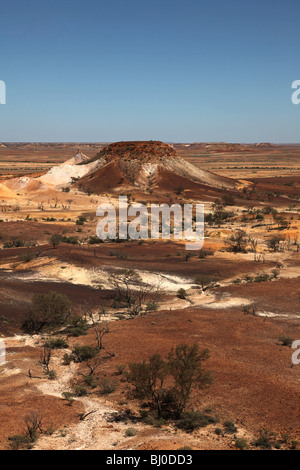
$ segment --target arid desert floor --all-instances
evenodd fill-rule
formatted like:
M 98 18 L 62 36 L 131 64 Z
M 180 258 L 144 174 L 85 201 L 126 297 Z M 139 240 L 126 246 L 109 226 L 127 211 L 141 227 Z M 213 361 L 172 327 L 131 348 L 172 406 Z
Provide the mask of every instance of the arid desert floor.
M 237 449 L 241 440 L 252 450 L 270 445 L 274 449 L 297 448 L 300 437 L 300 414 L 299 397 L 300 365 L 293 364 L 291 343 L 300 337 L 300 146 L 217 144 L 179 144 L 143 143 L 108 147 L 104 144 L 4 144 L 0 148 L 0 335 L 6 346 L 6 363 L 0 366 L 0 449 L 9 449 L 12 445 L 11 437 L 25 433 L 24 418 L 32 412 L 43 416 L 41 434 L 31 446 L 35 449 L 107 449 L 159 450 L 189 448 L 196 449 Z M 188 432 L 180 428 L 173 419 L 157 420 L 146 414 L 147 404 L 131 396 L 132 388 L 126 379 L 129 363 L 145 361 L 157 353 L 165 357 L 179 343 L 197 344 L 201 350 L 208 348 L 210 357 L 205 365 L 215 381 L 207 389 L 193 391 L 187 410 L 209 415 L 211 419 L 205 425 Z M 121 194 L 127 194 L 130 203 L 202 203 L 205 208 L 205 239 L 202 251 L 187 252 L 184 240 L 99 241 L 96 237 L 96 209 L 102 202 L 116 204 Z M 31 311 L 33 295 L 54 292 L 68 296 L 71 302 L 73 316 L 84 318 L 86 326 L 83 334 L 75 336 L 61 329 L 30 335 L 21 328 Z M 66 364 L 65 358 L 78 346 L 97 346 L 97 331 L 106 329 L 100 365 L 88 381 L 85 362 Z M 140 281 L 129 286 L 137 297 L 143 288 L 146 292 L 138 312 L 132 313 L 125 304 L 116 302 L 116 286 L 111 280 L 133 271 Z M 51 359 L 52 381 L 40 362 L 44 343 L 59 337 L 65 340 L 64 349 L 53 349 Z M 54 247 L 52 235 L 59 235 L 59 241 Z M 241 249 L 237 248 L 237 234 L 241 236 Z M 73 391 L 85 389 L 81 396 Z M 66 393 L 72 394 L 72 400 L 66 399 Z

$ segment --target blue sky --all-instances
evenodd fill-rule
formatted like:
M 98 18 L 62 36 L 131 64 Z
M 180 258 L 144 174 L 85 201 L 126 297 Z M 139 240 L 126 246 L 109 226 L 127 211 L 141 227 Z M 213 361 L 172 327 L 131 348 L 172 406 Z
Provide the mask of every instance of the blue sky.
M 300 0 L 39 0 L 0 0 L 0 80 L 5 80 L 7 87 L 7 105 L 0 105 L 0 141 L 74 141 L 91 142 L 154 139 L 182 142 L 209 141 L 252 142 L 300 142 L 300 106 L 291 104 L 292 82 L 300 79 L 299 53 L 300 41 Z

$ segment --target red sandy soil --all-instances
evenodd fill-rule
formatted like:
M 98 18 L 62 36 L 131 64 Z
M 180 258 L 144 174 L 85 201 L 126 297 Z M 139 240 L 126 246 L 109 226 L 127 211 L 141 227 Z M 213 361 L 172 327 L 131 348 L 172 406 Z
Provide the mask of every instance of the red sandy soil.
M 181 308 L 175 293 L 163 296 L 164 310 L 144 317 L 110 323 L 110 332 L 105 338 L 106 348 L 116 356 L 104 362 L 98 376 L 118 380 L 118 388 L 109 398 L 115 407 L 122 408 L 119 402 L 125 401 L 137 411 L 139 404 L 128 399 L 129 388 L 123 377 L 116 375 L 116 366 L 149 358 L 154 353 L 166 354 L 179 343 L 198 343 L 201 348 L 209 348 L 211 357 L 207 364 L 216 382 L 207 390 L 193 395 L 190 408 L 201 410 L 208 408 L 219 418 L 221 427 L 225 420 L 230 420 L 246 431 L 250 439 L 256 437 L 260 428 L 267 428 L 278 433 L 287 433 L 294 439 L 300 440 L 299 425 L 299 390 L 300 366 L 291 367 L 291 348 L 281 346 L 278 339 L 281 334 L 300 339 L 299 254 L 293 246 L 290 252 L 271 254 L 262 242 L 278 231 L 267 232 L 267 226 L 252 229 L 249 224 L 244 224 L 246 231 L 259 238 L 259 247 L 266 256 L 266 263 L 254 263 L 251 254 L 238 256 L 218 251 L 224 247 L 224 239 L 240 226 L 239 218 L 220 228 L 209 227 L 212 237 L 205 241 L 205 248 L 213 253 L 204 259 L 196 257 L 184 261 L 185 249 L 183 244 L 156 242 L 109 243 L 96 246 L 77 246 L 62 244 L 55 250 L 49 245 L 49 236 L 54 233 L 77 236 L 81 240 L 95 234 L 95 221 L 89 220 L 79 233 L 74 221 L 58 222 L 9 221 L 0 223 L 1 244 L 13 238 L 37 242 L 39 246 L 28 248 L 0 249 L 0 333 L 7 335 L 19 332 L 21 324 L 27 314 L 34 293 L 54 290 L 68 295 L 78 311 L 88 301 L 100 307 L 111 307 L 114 291 L 95 289 L 88 285 L 77 285 L 59 280 L 49 282 L 43 278 L 43 263 L 54 262 L 87 269 L 100 268 L 106 270 L 108 276 L 113 268 L 130 268 L 169 275 L 176 275 L 193 281 L 197 274 L 209 275 L 223 284 L 209 293 L 214 308 L 208 308 L 207 297 L 199 294 L 193 307 Z M 41 394 L 27 375 L 28 364 L 38 367 L 39 351 L 35 347 L 8 347 L 9 366 L 13 375 L 1 377 L 0 448 L 7 448 L 7 436 L 21 433 L 24 427 L 23 418 L 32 409 L 45 410 L 45 426 L 60 429 L 78 422 L 78 414 L 81 410 L 80 402 L 69 407 L 61 399 Z M 133 157 L 144 162 L 162 158 L 175 156 L 174 149 L 192 161 L 197 152 L 211 156 L 216 153 L 219 159 L 231 158 L 231 152 L 245 152 L 243 164 L 254 154 L 259 158 L 265 151 L 279 158 L 284 150 L 265 144 L 257 146 L 217 144 L 194 144 L 188 148 L 176 144 L 172 150 L 164 144 L 140 142 L 110 146 L 105 156 L 113 161 L 104 168 L 96 170 L 89 180 L 80 180 L 87 183 L 86 189 L 107 192 L 115 188 L 119 191 L 132 181 L 124 173 Z M 293 197 L 299 195 L 300 176 L 287 178 L 251 178 L 247 187 L 256 189 L 252 194 L 230 191 L 226 192 L 235 196 L 239 207 L 272 205 L 280 209 L 298 203 Z M 135 187 L 131 194 L 149 201 L 157 199 L 168 202 L 178 187 L 184 186 L 183 197 L 211 201 L 221 196 L 224 192 L 160 168 L 154 194 L 147 194 Z M 177 449 L 183 445 L 190 445 L 194 448 L 232 448 L 233 438 L 215 436 L 213 427 L 209 436 L 200 436 L 205 430 L 184 437 L 182 433 L 161 441 L 155 439 L 160 431 L 148 428 L 142 431 L 142 437 L 127 443 L 141 449 Z M 10 152 L 22 160 L 34 150 L 35 158 L 43 154 L 42 161 L 66 159 L 74 155 L 73 146 L 50 144 L 36 146 L 23 144 L 0 149 L 0 156 Z M 271 282 L 232 284 L 233 279 L 258 272 L 271 272 L 279 260 L 284 266 L 278 279 Z M 280 315 L 273 318 L 245 315 L 243 309 L 243 300 L 253 304 L 256 312 Z M 91 330 L 87 336 L 70 340 L 71 347 L 77 344 L 95 344 L 95 333 Z M 29 252 L 36 253 L 42 268 L 35 268 L 34 263 L 23 263 L 20 257 Z M 84 149 L 84 145 L 75 147 L 91 157 L 104 147 L 96 144 Z M 298 235 L 298 214 L 289 214 L 284 217 L 294 217 L 293 228 L 284 234 Z M 117 158 L 134 144 L 123 167 Z M 238 299 L 237 307 L 217 303 L 228 299 Z M 18 218 L 18 213 L 1 213 L 1 219 Z M 269 201 L 267 196 L 269 192 L 281 194 Z M 296 159 L 300 149 L 295 147 L 291 151 Z M 88 197 L 71 193 L 68 197 L 81 198 Z M 28 279 L 32 275 L 40 275 L 35 281 Z M 14 376 L 13 371 L 19 368 L 22 372 Z M 70 210 L 68 217 L 79 216 Z M 45 217 L 43 211 L 36 216 Z M 155 154 L 157 144 L 161 149 Z M 23 210 L 20 217 L 25 218 Z
M 66 406 L 66 402 L 61 399 L 44 395 L 38 391 L 35 385 L 37 381 L 29 379 L 27 372 L 24 368 L 24 357 L 29 365 L 33 363 L 38 364 L 40 359 L 40 349 L 25 346 L 16 348 L 12 347 L 7 347 L 7 355 L 9 359 L 9 367 L 13 373 L 15 369 L 21 368 L 22 373 L 15 375 L 1 376 L 1 402 L 0 413 L 1 417 L 0 448 L 5 449 L 9 448 L 8 437 L 25 433 L 25 427 L 24 418 L 33 411 L 41 412 L 43 415 L 43 430 L 58 429 L 64 430 L 66 425 L 67 426 L 78 422 L 78 414 L 83 411 L 80 403 L 75 403 L 73 407 Z M 37 368 L 40 376 L 44 375 L 40 366 Z
M 270 193 L 276 193 L 282 196 L 283 195 L 290 197 L 291 196 L 300 197 L 300 176 L 289 177 L 257 178 L 252 180 L 255 184 L 255 189 L 258 191 L 266 191 Z
M 174 345 L 184 342 L 191 344 L 195 342 L 202 348 L 208 348 L 212 357 L 206 365 L 212 373 L 215 383 L 206 391 L 195 393 L 190 406 L 198 410 L 212 409 L 214 415 L 219 417 L 221 423 L 229 419 L 257 436 L 259 428 L 264 427 L 277 432 L 285 432 L 296 438 L 300 438 L 299 429 L 300 408 L 298 399 L 300 371 L 297 367 L 291 368 L 291 349 L 280 346 L 277 338 L 284 329 L 300 338 L 300 329 L 299 324 L 288 327 L 285 321 L 274 321 L 244 315 L 241 311 L 235 309 L 219 310 L 208 310 L 204 308 L 161 312 L 137 319 L 117 322 L 111 325 L 111 331 L 106 339 L 107 349 L 117 355 L 107 362 L 103 371 L 107 377 L 115 378 L 116 365 L 122 363 L 126 364 L 147 359 L 155 353 L 166 355 Z M 129 390 L 127 384 L 121 381 L 118 389 L 112 397 L 116 404 Z M 86 344 L 93 344 L 93 333 L 81 340 Z M 160 443 L 156 443 L 156 448 L 160 448 Z
M 129 184 L 128 179 L 124 175 L 119 166 L 118 162 L 112 161 L 106 165 L 102 168 L 95 170 L 93 173 L 82 178 L 80 180 L 75 186 L 87 192 L 90 191 L 91 193 L 100 194 L 104 192 L 110 192 L 114 189 L 118 188 L 118 186 L 121 191 L 122 186 L 125 186 Z

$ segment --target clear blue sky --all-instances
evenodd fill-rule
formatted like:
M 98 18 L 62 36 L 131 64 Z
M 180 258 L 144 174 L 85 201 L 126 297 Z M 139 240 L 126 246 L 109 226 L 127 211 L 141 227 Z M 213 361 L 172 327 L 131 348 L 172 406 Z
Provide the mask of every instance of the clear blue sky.
M 0 105 L 0 141 L 106 141 L 156 139 L 181 142 L 208 141 L 253 142 L 265 141 L 278 142 L 300 142 L 300 107 L 291 103 L 291 85 L 294 80 L 300 80 L 300 0 L 8 0 L 0 0 L 0 80 L 5 80 L 7 87 L 7 105 Z

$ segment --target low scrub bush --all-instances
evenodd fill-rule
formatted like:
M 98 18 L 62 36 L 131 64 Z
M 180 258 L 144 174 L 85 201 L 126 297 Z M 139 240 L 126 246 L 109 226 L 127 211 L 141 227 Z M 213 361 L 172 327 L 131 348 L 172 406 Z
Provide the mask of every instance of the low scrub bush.
M 76 346 L 72 352 L 73 357 L 75 362 L 79 363 L 95 358 L 98 353 L 98 351 L 94 348 L 90 346 Z
M 68 345 L 66 341 L 62 338 L 55 338 L 47 341 L 44 346 L 49 349 L 67 349 L 68 347 Z
M 203 428 L 211 424 L 215 424 L 217 421 L 217 419 L 207 414 L 199 413 L 201 412 L 189 411 L 191 412 L 186 412 L 182 414 L 181 418 L 176 422 L 177 427 L 182 430 L 188 433 L 195 431 L 196 429 Z
M 114 382 L 107 379 L 104 379 L 100 384 L 100 386 L 99 391 L 100 395 L 108 395 L 112 393 L 116 390 L 117 386 L 118 385 Z

